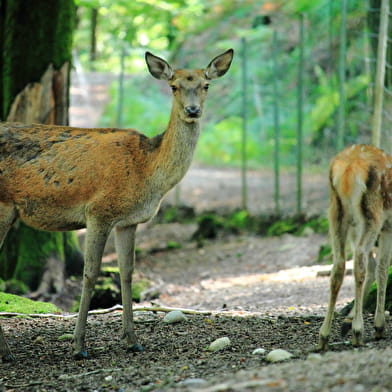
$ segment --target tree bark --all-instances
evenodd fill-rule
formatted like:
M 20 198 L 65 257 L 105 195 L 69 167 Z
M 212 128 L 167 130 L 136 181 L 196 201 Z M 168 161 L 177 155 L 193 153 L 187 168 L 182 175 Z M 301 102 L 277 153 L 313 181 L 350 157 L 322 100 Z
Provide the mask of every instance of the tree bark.
M 15 121 L 26 123 L 38 123 L 68 125 L 69 89 L 69 81 L 73 30 L 75 21 L 75 6 L 73 0 L 36 0 L 30 3 L 23 0 L 0 0 L 0 120 Z M 80 263 L 79 272 L 82 258 L 75 235 L 71 233 L 53 233 L 38 231 L 28 227 L 22 223 L 18 223 L 9 233 L 0 254 L 0 277 L 5 280 L 13 278 L 24 281 L 31 290 L 61 292 L 64 281 L 64 273 L 69 259 L 72 273 L 77 271 L 76 264 Z

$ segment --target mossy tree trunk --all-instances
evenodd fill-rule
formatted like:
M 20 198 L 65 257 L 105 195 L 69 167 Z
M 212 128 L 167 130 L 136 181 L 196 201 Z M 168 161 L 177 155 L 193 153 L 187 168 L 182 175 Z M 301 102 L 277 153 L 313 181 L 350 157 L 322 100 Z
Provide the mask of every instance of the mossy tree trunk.
M 39 123 L 68 125 L 69 89 L 69 75 L 71 60 L 72 38 L 75 20 L 75 6 L 73 0 L 36 0 L 27 2 L 23 0 L 0 0 L 0 121 L 15 121 L 27 123 Z M 0 278 L 6 280 L 15 279 L 24 281 L 32 291 L 40 288 L 40 293 L 48 290 L 61 291 L 63 283 L 65 268 L 69 265 L 73 273 L 77 271 L 82 259 L 75 233 L 51 233 L 34 230 L 19 222 L 9 233 L 0 255 Z

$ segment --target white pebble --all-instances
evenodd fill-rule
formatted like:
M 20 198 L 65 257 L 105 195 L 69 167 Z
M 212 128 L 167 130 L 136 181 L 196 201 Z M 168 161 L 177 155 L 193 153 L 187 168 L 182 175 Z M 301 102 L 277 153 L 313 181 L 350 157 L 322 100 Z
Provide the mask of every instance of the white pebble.
M 113 380 L 113 378 L 110 374 L 109 376 L 107 376 L 104 378 L 106 382 L 109 382 Z
M 205 379 L 199 378 L 189 378 L 184 380 L 179 383 L 180 385 L 189 387 L 196 388 L 204 386 L 207 382 Z
M 266 352 L 266 350 L 262 348 L 255 348 L 257 349 L 253 350 L 252 354 L 255 355 L 264 355 Z
M 273 363 L 275 362 L 279 362 L 284 361 L 289 359 L 294 355 L 283 349 L 277 349 L 272 351 L 266 355 L 266 360 Z
M 187 319 L 187 318 L 183 312 L 178 310 L 174 310 L 166 314 L 164 318 L 163 317 L 163 322 L 168 323 L 176 323 L 184 321 L 188 320 Z
M 319 361 L 322 360 L 322 356 L 320 354 L 316 353 L 311 353 L 307 356 L 307 360 L 317 362 L 315 361 Z
M 210 344 L 208 348 L 211 351 L 216 351 L 221 350 L 229 346 L 230 346 L 231 342 L 229 338 L 227 337 L 222 337 L 217 339 Z

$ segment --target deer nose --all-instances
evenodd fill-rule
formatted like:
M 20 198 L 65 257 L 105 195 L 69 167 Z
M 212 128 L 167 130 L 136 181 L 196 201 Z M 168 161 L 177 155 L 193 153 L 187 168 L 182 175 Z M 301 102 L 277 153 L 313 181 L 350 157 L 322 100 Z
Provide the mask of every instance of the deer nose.
M 186 114 L 190 117 L 199 117 L 201 113 L 201 109 L 199 106 L 195 105 L 190 105 L 192 106 L 186 106 L 185 109 L 184 108 Z

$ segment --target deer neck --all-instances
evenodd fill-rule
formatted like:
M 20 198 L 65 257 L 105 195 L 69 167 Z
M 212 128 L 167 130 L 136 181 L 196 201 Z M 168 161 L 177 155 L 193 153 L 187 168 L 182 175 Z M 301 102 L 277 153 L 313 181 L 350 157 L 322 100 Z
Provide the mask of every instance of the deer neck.
M 198 119 L 190 123 L 183 120 L 179 115 L 179 110 L 174 103 L 173 105 L 168 127 L 164 133 L 162 138 L 162 142 L 159 149 L 156 170 L 156 178 L 165 193 L 171 189 L 175 185 L 183 178 L 190 166 L 200 132 L 200 125 Z

